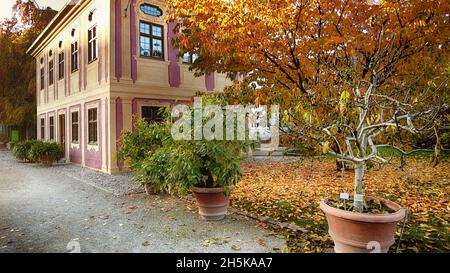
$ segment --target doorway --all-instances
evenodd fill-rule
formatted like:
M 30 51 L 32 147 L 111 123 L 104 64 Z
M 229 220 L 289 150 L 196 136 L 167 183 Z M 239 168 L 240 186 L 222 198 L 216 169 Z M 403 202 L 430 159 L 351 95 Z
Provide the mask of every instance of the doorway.
M 66 153 L 66 144 L 65 146 L 66 138 L 66 127 L 65 114 L 61 114 L 60 116 L 59 114 L 59 142 L 62 146 L 64 150 L 64 156 Z

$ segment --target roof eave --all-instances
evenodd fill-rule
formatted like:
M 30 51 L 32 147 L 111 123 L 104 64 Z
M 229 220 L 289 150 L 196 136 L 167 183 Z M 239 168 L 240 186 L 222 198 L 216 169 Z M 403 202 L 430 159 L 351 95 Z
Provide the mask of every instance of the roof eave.
M 31 55 L 35 58 L 36 50 L 41 43 L 51 32 L 57 25 L 57 23 L 63 19 L 76 5 L 80 4 L 81 0 L 69 0 L 64 6 L 50 22 L 47 26 L 36 39 L 31 46 L 27 49 L 26 53 Z

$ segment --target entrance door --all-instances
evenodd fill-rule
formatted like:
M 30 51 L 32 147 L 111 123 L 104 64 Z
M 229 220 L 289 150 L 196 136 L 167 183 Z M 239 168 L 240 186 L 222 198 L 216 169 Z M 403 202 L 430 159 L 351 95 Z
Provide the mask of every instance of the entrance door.
M 63 114 L 61 115 L 59 115 L 59 142 L 62 146 L 64 150 L 64 154 L 66 154 L 66 144 L 65 146 L 66 138 L 66 128 L 65 115 Z

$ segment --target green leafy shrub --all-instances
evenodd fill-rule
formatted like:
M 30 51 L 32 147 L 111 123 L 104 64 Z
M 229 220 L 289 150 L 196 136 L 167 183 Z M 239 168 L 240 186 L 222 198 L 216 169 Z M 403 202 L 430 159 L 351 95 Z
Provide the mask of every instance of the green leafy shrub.
M 64 157 L 64 151 L 62 147 L 58 143 L 48 142 L 36 141 L 31 147 L 28 155 L 29 159 L 35 162 L 40 162 L 46 165 L 51 165 L 53 162 L 58 161 Z
M 149 176 L 143 171 L 142 165 L 146 157 L 151 156 L 157 149 L 161 147 L 164 139 L 170 137 L 170 128 L 167 123 L 148 123 L 143 119 L 135 119 L 135 130 L 131 132 L 123 132 L 119 143 L 121 148 L 118 154 L 118 159 L 124 161 L 133 172 L 133 178 L 143 184 L 152 183 L 152 180 L 149 180 Z
M 171 135 L 165 135 L 165 137 L 157 139 L 161 141 L 160 147 L 147 154 L 142 162 L 139 166 L 140 170 L 140 175 L 147 181 L 152 181 L 157 189 L 166 191 L 173 194 L 176 193 L 182 194 L 188 192 L 191 187 L 218 188 L 223 188 L 225 193 L 229 193 L 229 187 L 237 183 L 242 175 L 241 164 L 243 160 L 242 152 L 248 150 L 254 143 L 249 141 L 227 140 L 174 140 Z M 215 96 L 203 97 L 203 106 L 210 104 L 226 106 L 224 100 Z M 161 130 L 167 133 L 172 121 L 168 117 L 164 123 L 153 126 L 159 126 Z M 194 111 L 193 108 L 189 108 L 192 116 Z M 208 120 L 203 119 L 204 123 Z
M 32 158 L 29 157 L 29 153 L 31 148 L 33 144 L 37 142 L 36 140 L 27 140 L 18 143 L 15 145 L 12 151 L 14 156 L 19 160 L 27 161 L 29 162 L 33 162 Z

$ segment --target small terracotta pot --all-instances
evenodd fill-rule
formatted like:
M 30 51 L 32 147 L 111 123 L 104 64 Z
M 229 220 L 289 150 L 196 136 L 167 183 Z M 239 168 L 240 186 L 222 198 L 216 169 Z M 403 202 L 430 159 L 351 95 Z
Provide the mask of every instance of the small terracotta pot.
M 200 216 L 205 220 L 210 221 L 216 221 L 224 219 L 226 213 L 229 206 L 229 202 L 230 198 L 224 194 L 222 188 L 204 188 L 192 187 L 191 190 L 198 203 Z
M 155 195 L 156 193 L 156 191 L 154 185 L 150 183 L 145 183 L 143 184 L 146 194 L 149 195 Z
M 386 253 L 396 240 L 394 239 L 397 223 L 405 218 L 405 209 L 400 207 L 399 205 L 391 201 L 380 199 L 381 202 L 396 212 L 389 214 L 378 214 L 358 213 L 337 209 L 326 204 L 327 200 L 321 201 L 320 208 L 325 212 L 329 228 L 329 235 L 333 238 L 335 246 L 334 249 L 336 253 L 366 253 L 375 252 Z M 372 200 L 373 198 L 367 196 L 366 200 Z
M 44 166 L 49 167 L 51 167 L 53 165 L 54 161 L 52 158 L 46 156 L 42 158 L 41 157 L 41 162 Z

